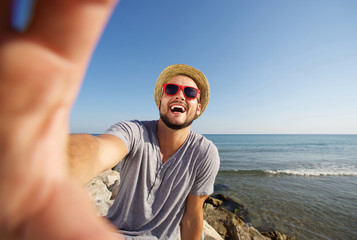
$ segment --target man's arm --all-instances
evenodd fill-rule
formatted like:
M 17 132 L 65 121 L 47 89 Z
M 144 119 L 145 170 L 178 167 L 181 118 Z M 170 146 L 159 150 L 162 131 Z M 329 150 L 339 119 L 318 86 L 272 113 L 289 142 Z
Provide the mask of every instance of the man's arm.
M 201 237 L 203 226 L 203 205 L 208 196 L 204 195 L 197 195 L 189 194 L 186 201 L 186 206 L 184 214 L 181 223 L 181 239 L 184 240 L 197 240 L 201 239 Z
M 28 28 L 24 32 L 18 33 L 11 28 L 10 15 L 14 0 L 0 0 L 0 183 L 0 206 L 5 206 L 0 211 L 0 240 L 63 240 L 74 239 L 79 240 L 116 239 L 112 233 L 113 229 L 101 219 L 97 217 L 87 195 L 73 179 L 69 177 L 67 163 L 69 120 L 71 108 L 79 90 L 88 62 L 108 18 L 117 0 L 37 0 L 33 18 Z
M 82 186 L 87 183 L 98 174 L 115 166 L 125 156 L 127 151 L 125 143 L 117 137 L 107 134 L 96 136 L 88 134 L 72 134 L 69 139 L 68 150 L 68 166 L 70 175 L 77 179 Z

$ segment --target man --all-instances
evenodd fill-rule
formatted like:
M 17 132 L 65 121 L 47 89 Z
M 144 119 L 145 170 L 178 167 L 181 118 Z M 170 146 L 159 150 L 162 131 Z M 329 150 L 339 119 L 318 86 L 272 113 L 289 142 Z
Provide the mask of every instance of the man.
M 182 64 L 168 66 L 160 75 L 155 86 L 155 100 L 160 112 L 160 119 L 156 121 L 143 121 L 122 122 L 114 125 L 103 135 L 96 137 L 84 134 L 73 135 L 70 147 L 70 153 L 72 160 L 72 173 L 84 182 L 88 181 L 95 175 L 101 171 L 116 166 L 120 159 L 121 181 L 116 199 L 107 216 L 110 221 L 125 234 L 127 239 L 176 239 L 181 231 L 181 239 L 200 239 L 203 225 L 203 204 L 208 195 L 212 193 L 215 177 L 219 168 L 219 158 L 217 149 L 212 143 L 200 135 L 189 130 L 193 121 L 201 115 L 207 106 L 210 93 L 207 79 L 198 69 Z
M 0 4 L 0 183 L 0 240 L 65 240 L 74 239 L 79 240 L 118 239 L 113 233 L 114 229 L 105 221 L 97 218 L 85 192 L 70 175 L 67 165 L 68 127 L 68 117 L 93 50 L 106 22 L 116 3 L 116 0 L 37 0 L 32 20 L 27 29 L 20 33 L 16 32 L 11 26 L 10 15 L 14 0 L 2 0 Z M 79 173 L 84 179 L 87 174 Z

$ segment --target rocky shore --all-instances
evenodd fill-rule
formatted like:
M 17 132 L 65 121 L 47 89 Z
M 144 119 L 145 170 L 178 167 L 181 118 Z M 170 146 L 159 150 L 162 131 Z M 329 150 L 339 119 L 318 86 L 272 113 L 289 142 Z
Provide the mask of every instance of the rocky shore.
M 203 230 L 204 240 L 220 240 L 224 239 L 235 240 L 271 240 L 295 240 L 296 238 L 288 236 L 277 231 L 269 232 L 260 232 L 252 226 L 249 226 L 243 221 L 249 218 L 247 211 L 243 206 L 235 202 L 231 199 L 223 195 L 213 195 L 206 200 L 204 207 L 204 228 Z M 109 170 L 99 175 L 87 185 L 87 189 L 93 201 L 99 216 L 105 216 L 115 197 L 120 180 L 119 177 L 119 173 Z

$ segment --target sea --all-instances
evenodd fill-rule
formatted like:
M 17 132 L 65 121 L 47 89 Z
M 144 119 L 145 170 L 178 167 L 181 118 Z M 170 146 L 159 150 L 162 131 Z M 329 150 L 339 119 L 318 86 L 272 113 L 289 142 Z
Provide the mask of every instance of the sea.
M 247 224 L 264 231 L 270 231 L 275 230 L 302 240 L 313 239 L 346 240 L 357 239 L 357 135 L 214 135 L 204 135 L 218 147 L 221 162 L 220 169 L 215 182 L 215 193 L 221 193 L 240 203 L 248 211 Z

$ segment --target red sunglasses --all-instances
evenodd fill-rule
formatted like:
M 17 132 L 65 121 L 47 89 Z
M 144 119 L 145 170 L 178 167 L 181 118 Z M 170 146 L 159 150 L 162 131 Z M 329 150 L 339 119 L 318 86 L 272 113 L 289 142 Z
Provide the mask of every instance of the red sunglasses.
M 176 95 L 181 89 L 184 94 L 186 98 L 192 100 L 196 98 L 200 92 L 200 90 L 196 88 L 188 86 L 185 86 L 169 83 L 165 84 L 163 84 L 163 89 L 165 94 L 171 96 Z

